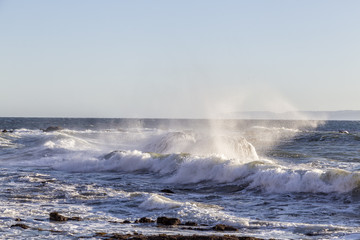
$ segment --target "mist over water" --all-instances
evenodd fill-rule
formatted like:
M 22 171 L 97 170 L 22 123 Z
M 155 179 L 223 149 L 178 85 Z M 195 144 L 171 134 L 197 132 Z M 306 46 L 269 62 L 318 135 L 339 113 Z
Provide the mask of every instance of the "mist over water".
M 60 230 L 59 236 L 91 236 L 96 231 L 130 233 L 134 231 L 146 234 L 158 233 L 185 234 L 199 234 L 193 231 L 181 231 L 177 229 L 162 229 L 136 224 L 127 225 L 113 223 L 145 217 L 157 218 L 164 215 L 211 226 L 221 223 L 231 225 L 242 230 L 235 234 L 271 238 L 313 239 L 356 238 L 359 231 L 356 213 L 360 206 L 359 200 L 360 174 L 359 155 L 357 149 L 360 138 L 360 122 L 338 121 L 321 122 L 304 120 L 292 121 L 249 120 L 123 119 L 56 119 L 0 118 L 2 128 L 13 130 L 0 135 L 1 196 L 3 218 L 0 227 L 6 238 L 14 238 L 20 231 L 9 227 L 20 216 L 26 224 L 37 227 Z M 66 215 L 80 215 L 85 219 L 81 222 L 58 225 L 47 220 L 50 211 L 58 211 Z M 30 237 L 50 237 L 44 232 L 30 230 L 26 233 Z M 49 126 L 61 126 L 62 130 L 51 132 L 41 131 Z M 175 194 L 162 193 L 161 189 L 171 189 Z M 338 129 L 347 129 L 349 134 L 340 133 Z M 208 231 L 200 234 L 213 234 L 216 232 Z

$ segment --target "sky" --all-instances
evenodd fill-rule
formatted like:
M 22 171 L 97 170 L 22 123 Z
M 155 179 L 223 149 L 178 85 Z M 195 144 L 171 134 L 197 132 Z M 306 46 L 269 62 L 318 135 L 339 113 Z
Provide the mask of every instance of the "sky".
M 360 1 L 353 0 L 250 0 L 126 0 L 64 0 L 60 1 L 38 0 L 0 0 L 0 117 L 104 117 L 167 118 L 193 118 L 214 117 L 237 111 L 273 111 L 277 112 L 298 110 L 306 111 L 360 110 Z

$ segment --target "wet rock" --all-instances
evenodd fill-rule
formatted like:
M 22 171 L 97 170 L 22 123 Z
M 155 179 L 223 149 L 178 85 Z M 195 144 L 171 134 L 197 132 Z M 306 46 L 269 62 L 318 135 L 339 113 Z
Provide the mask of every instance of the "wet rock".
M 185 222 L 184 225 L 187 226 L 197 226 L 199 225 L 195 222 L 187 221 L 189 222 Z
M 74 216 L 76 217 L 66 217 L 62 215 L 57 212 L 52 212 L 48 215 L 50 216 L 50 220 L 53 221 L 82 221 L 82 218 L 80 217 Z
M 15 221 L 22 221 L 22 219 L 18 218 L 16 218 Z
M 41 231 L 48 231 L 42 228 L 33 227 L 32 229 L 34 230 Z
M 259 238 L 253 237 L 249 237 L 246 236 L 242 237 L 238 237 L 238 240 L 264 240 Z M 268 239 L 271 240 L 276 240 L 274 239 Z
M 69 219 L 66 217 L 61 215 L 57 212 L 51 212 L 50 215 L 50 220 L 53 221 L 66 221 Z
M 104 232 L 97 232 L 96 231 L 95 236 L 100 237 L 106 236 L 108 234 Z
M 164 189 L 159 192 L 165 193 L 174 194 L 174 192 L 172 190 L 168 189 Z
M 213 226 L 213 230 L 218 231 L 238 231 L 238 229 L 234 228 L 234 227 L 222 224 L 220 224 L 216 225 L 214 228 Z
M 128 220 L 125 220 L 121 223 L 126 224 L 132 223 Z
M 121 240 L 125 239 L 140 240 L 261 240 L 261 239 L 253 237 L 241 237 L 226 235 L 222 236 L 208 235 L 194 235 L 190 236 L 176 235 L 169 235 L 165 234 L 153 235 L 131 234 L 133 235 L 127 234 L 127 235 L 115 233 L 108 235 L 103 235 L 110 238 L 106 238 L 108 239 L 116 239 Z
M 0 132 L 5 133 L 13 133 L 14 130 L 10 130 L 4 129 Z
M 144 217 L 142 218 L 141 218 L 135 221 L 135 223 L 151 223 L 155 222 L 155 221 L 149 218 L 145 217 Z
M 11 225 L 11 228 L 15 227 L 19 227 L 23 229 L 27 229 L 30 228 L 30 227 L 24 224 L 18 224 L 20 223 L 13 225 Z
M 75 221 L 82 221 L 82 218 L 80 217 L 75 217 L 77 216 L 68 218 L 68 220 Z
M 160 217 L 158 217 L 157 220 L 157 224 L 166 225 L 177 225 L 181 224 L 181 223 L 180 219 L 176 218 Z
M 116 221 L 109 220 L 108 222 L 111 223 L 117 224 L 122 223 L 124 222 Z
M 45 132 L 50 132 L 62 130 L 62 128 L 58 126 L 49 126 L 49 127 L 45 129 L 41 129 Z

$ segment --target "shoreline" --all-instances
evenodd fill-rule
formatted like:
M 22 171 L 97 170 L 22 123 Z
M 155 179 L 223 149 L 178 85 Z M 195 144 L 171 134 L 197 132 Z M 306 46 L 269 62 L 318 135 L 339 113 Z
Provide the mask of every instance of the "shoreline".
M 194 235 L 172 234 L 166 234 L 162 233 L 146 235 L 135 232 L 131 234 L 118 233 L 96 232 L 90 236 L 78 237 L 81 238 L 89 238 L 89 237 L 102 239 L 115 240 L 123 240 L 127 239 L 136 240 L 208 240 L 264 240 L 261 238 L 246 236 L 241 236 L 229 235 L 235 233 L 239 234 L 239 229 L 233 227 L 228 225 L 218 224 L 212 227 L 203 225 L 199 226 L 196 222 L 189 222 L 181 223 L 181 220 L 177 218 L 172 218 L 161 216 L 156 219 L 156 221 L 152 219 L 144 217 L 136 220 L 133 223 L 127 220 L 116 223 L 123 224 L 146 224 L 148 227 L 150 223 L 153 228 L 176 228 L 179 230 L 190 230 L 194 231 Z M 28 229 L 42 232 L 47 231 L 55 234 L 66 235 L 66 232 L 49 229 L 45 229 L 29 226 L 23 223 L 22 219 L 18 218 L 15 220 L 16 224 L 11 225 L 10 228 L 18 228 L 24 230 Z M 70 217 L 64 216 L 56 212 L 51 212 L 49 215 L 49 221 L 54 223 L 67 222 L 74 222 L 85 221 L 80 217 L 76 216 Z M 209 234 L 196 234 L 201 232 L 212 232 Z
M 104 239 L 111 240 L 262 240 L 264 239 L 253 237 L 243 236 L 219 235 L 196 235 L 198 234 L 190 235 L 174 235 L 162 234 L 154 235 L 132 234 L 114 234 L 96 233 L 95 237 L 100 237 Z

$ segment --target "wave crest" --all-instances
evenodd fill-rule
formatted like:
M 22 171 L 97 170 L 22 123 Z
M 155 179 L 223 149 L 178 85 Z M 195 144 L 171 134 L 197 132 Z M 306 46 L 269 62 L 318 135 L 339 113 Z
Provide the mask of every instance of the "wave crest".
M 229 158 L 239 158 L 245 160 L 247 159 L 252 160 L 257 160 L 258 158 L 255 147 L 244 138 L 242 137 L 220 136 L 209 136 L 197 135 L 193 133 L 181 132 L 171 132 L 164 135 L 150 143 L 146 145 L 144 149 L 149 152 L 164 153 L 176 153 L 183 152 L 190 153 L 196 155 L 215 155 L 213 154 L 223 155 Z

